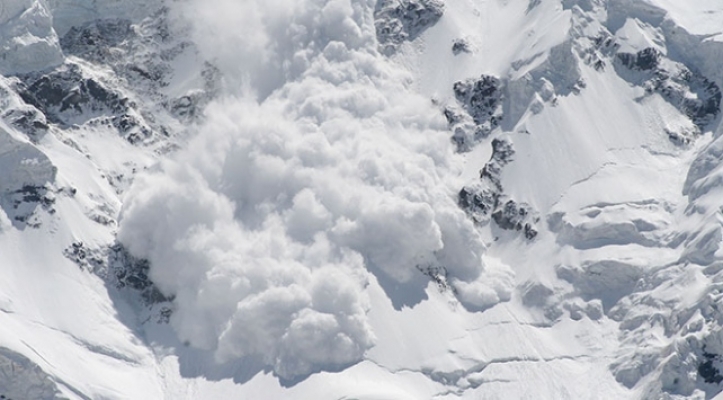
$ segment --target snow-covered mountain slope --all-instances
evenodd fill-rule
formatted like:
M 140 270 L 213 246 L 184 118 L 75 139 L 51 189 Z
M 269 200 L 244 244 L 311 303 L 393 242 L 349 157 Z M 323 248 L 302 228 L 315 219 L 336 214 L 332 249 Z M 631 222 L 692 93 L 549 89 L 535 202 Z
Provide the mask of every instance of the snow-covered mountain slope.
M 216 1 L 7 0 L 0 3 L 0 394 L 13 399 L 171 399 L 272 398 L 368 399 L 587 398 L 609 399 L 714 398 L 723 388 L 723 313 L 719 310 L 723 275 L 721 93 L 723 85 L 723 3 L 719 1 L 639 0 L 335 0 Z

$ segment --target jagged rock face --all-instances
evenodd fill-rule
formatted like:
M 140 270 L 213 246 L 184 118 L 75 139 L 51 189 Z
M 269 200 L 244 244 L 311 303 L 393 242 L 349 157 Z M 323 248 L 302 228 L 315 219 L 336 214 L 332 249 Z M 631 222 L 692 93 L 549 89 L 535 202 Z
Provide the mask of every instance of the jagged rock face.
M 477 220 L 482 220 L 494 210 L 499 203 L 499 194 L 488 188 L 470 185 L 461 189 L 458 195 L 458 203 L 460 207 L 468 211 L 473 215 L 478 215 Z
M 113 49 L 118 46 L 125 40 L 135 33 L 131 28 L 131 21 L 123 19 L 107 19 L 89 22 L 88 24 L 78 27 L 73 27 L 60 39 L 60 44 L 66 54 L 74 55 L 95 61 L 106 62 L 113 57 Z
M 480 172 L 480 180 L 476 184 L 463 188 L 459 193 L 458 198 L 458 202 L 461 207 L 466 210 L 479 222 L 486 220 L 497 209 L 500 204 L 500 199 L 503 194 L 503 188 L 500 179 L 503 168 L 512 161 L 512 157 L 514 154 L 512 143 L 508 140 L 494 139 L 492 143 L 493 152 L 489 162 L 484 167 Z
M 530 239 L 534 239 L 537 235 L 537 230 L 534 229 L 530 222 L 527 222 L 529 212 L 525 206 L 517 204 L 514 200 L 508 200 L 503 206 L 492 214 L 492 218 L 500 228 L 508 230 L 523 231 L 525 238 Z
M 141 26 L 132 26 L 131 21 L 123 19 L 104 19 L 92 21 L 80 26 L 71 28 L 59 42 L 67 55 L 74 55 L 97 64 L 110 66 L 116 74 L 128 80 L 130 84 L 152 91 L 153 95 L 157 96 L 160 89 L 168 85 L 168 80 L 172 72 L 169 63 L 184 50 L 185 43 L 174 43 L 164 46 L 168 42 L 167 9 L 161 9 Z
M 539 220 L 529 205 L 517 202 L 511 199 L 507 199 L 501 178 L 504 167 L 512 162 L 515 152 L 511 141 L 507 139 L 497 139 L 492 140 L 492 156 L 480 172 L 479 181 L 464 187 L 458 194 L 458 203 L 477 223 L 486 224 L 491 218 L 500 229 L 522 232 L 526 239 L 531 240 L 537 236 L 538 232 L 534 225 Z
M 127 250 L 120 244 L 115 244 L 109 248 L 107 259 L 107 265 L 108 271 L 115 280 L 115 285 L 119 288 L 127 288 L 132 289 L 140 293 L 141 297 L 147 305 L 151 306 L 155 304 L 162 303 L 168 304 L 172 299 L 165 296 L 156 288 L 154 284 L 148 276 L 150 266 L 148 260 L 138 259 L 129 254 Z M 170 308 L 166 307 L 159 315 L 159 318 L 163 318 L 167 320 L 170 315 Z
M 714 120 L 720 111 L 722 94 L 717 84 L 698 74 L 693 72 L 684 65 L 667 61 L 663 63 L 665 59 L 661 52 L 653 48 L 646 48 L 635 54 L 627 53 L 617 53 L 617 62 L 629 70 L 640 72 L 639 76 L 622 73 L 622 76 L 644 87 L 649 94 L 657 93 L 690 118 L 699 129 L 704 130 L 708 124 Z M 687 136 L 673 133 L 670 139 L 679 142 L 684 142 L 688 140 Z
M 211 64 L 206 63 L 202 72 L 203 87 L 172 98 L 163 92 L 172 76 L 171 62 L 189 50 L 190 43 L 170 39 L 168 23 L 168 9 L 162 8 L 149 19 L 136 26 L 126 19 L 99 19 L 70 29 L 59 42 L 65 54 L 76 56 L 95 65 L 110 67 L 117 76 L 110 78 L 93 72 L 88 64 L 69 61 L 50 70 L 19 74 L 20 82 L 13 83 L 14 89 L 26 104 L 6 110 L 5 118 L 36 141 L 47 132 L 48 124 L 55 124 L 64 128 L 86 124 L 93 126 L 113 128 L 130 143 L 157 142 L 160 136 L 167 136 L 171 128 L 159 122 L 153 114 L 158 114 L 158 110 L 149 111 L 153 107 L 161 107 L 179 121 L 192 124 L 202 118 L 202 109 L 214 95 L 219 74 Z M 146 95 L 142 105 L 128 95 L 135 90 L 140 90 Z
M 18 86 L 18 92 L 25 102 L 41 112 L 49 122 L 65 127 L 87 123 L 115 127 L 122 136 L 132 144 L 151 138 L 153 131 L 136 109 L 137 105 L 120 91 L 90 76 L 80 65 L 68 63 L 48 73 L 23 76 L 24 82 Z M 36 134 L 38 129 L 43 129 L 42 117 L 32 127 L 32 134 Z M 22 117 L 14 120 L 15 124 L 28 125 Z
M 191 50 L 193 46 L 191 42 L 175 40 L 170 36 L 169 17 L 169 9 L 164 7 L 155 12 L 152 17 L 137 25 L 126 19 L 99 19 L 70 29 L 59 42 L 67 55 L 74 55 L 97 64 L 110 66 L 118 77 L 125 79 L 131 87 L 142 89 L 149 98 L 184 123 L 198 122 L 203 117 L 203 109 L 217 93 L 220 74 L 218 70 L 212 63 L 204 62 L 201 73 L 202 87 L 190 90 L 177 96 L 169 96 L 165 91 L 174 75 L 172 64 L 175 60 Z M 136 114 L 116 116 L 118 118 L 137 120 L 143 119 Z M 142 129 L 162 131 L 168 128 L 146 126 Z M 143 136 L 136 134 L 136 139 Z M 121 128 L 124 132 L 129 129 Z M 147 136 L 148 132 L 142 132 Z
M 478 79 L 471 79 L 455 82 L 453 89 L 458 105 L 447 106 L 444 110 L 444 115 L 453 133 L 452 140 L 457 146 L 458 151 L 463 152 L 471 150 L 475 144 L 489 136 L 491 132 L 499 126 L 503 117 L 504 87 L 501 80 L 493 76 L 483 75 Z
M 477 125 L 489 124 L 490 131 L 499 125 L 500 114 L 502 98 L 502 83 L 499 78 L 491 76 L 484 75 L 477 79 L 472 79 L 465 81 L 456 82 L 453 88 L 456 98 L 463 106 L 473 119 Z
M 30 106 L 26 107 L 10 109 L 1 116 L 9 123 L 28 136 L 32 141 L 36 142 L 46 134 L 49 128 L 45 115 L 34 107 Z
M 379 0 L 374 14 L 377 38 L 383 52 L 391 55 L 401 43 L 413 40 L 427 29 L 435 24 L 442 16 L 444 12 L 444 3 L 440 0 Z
M 624 53 L 620 53 L 616 56 L 619 58 L 623 65 L 630 69 L 641 71 L 649 71 L 658 67 L 662 56 L 659 50 L 652 48 L 646 48 L 636 54 Z
M 109 89 L 95 79 L 83 76 L 81 66 L 71 64 L 52 72 L 36 77 L 27 77 L 27 87 L 20 88 L 20 94 L 26 102 L 40 110 L 55 123 L 70 125 L 77 120 L 85 120 L 100 115 L 108 115 L 125 113 L 129 108 L 130 104 L 129 99 L 122 96 L 119 92 Z

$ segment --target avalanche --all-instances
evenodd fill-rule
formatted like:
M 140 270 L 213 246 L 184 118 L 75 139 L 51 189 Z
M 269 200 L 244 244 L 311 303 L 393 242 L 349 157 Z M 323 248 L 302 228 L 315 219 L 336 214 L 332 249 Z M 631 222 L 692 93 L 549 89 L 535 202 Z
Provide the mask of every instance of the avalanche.
M 644 0 L 219 0 L 211 6 L 205 1 L 3 0 L 0 5 L 0 396 L 13 399 L 300 398 L 342 399 L 603 398 L 645 399 L 714 398 L 723 390 L 723 314 L 719 311 L 723 276 L 721 94 L 723 83 L 723 5 L 720 1 Z

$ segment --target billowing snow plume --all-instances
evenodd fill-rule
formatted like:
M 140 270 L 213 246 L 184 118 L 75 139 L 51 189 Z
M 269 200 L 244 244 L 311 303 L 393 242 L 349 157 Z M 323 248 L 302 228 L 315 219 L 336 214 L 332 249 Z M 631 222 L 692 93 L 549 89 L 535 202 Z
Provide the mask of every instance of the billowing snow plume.
M 456 204 L 457 170 L 448 131 L 439 111 L 426 99 L 411 93 L 405 86 L 410 77 L 399 72 L 378 53 L 373 17 L 374 1 L 351 3 L 347 0 L 267 1 L 240 2 L 227 0 L 212 8 L 200 0 L 185 11 L 197 17 L 196 40 L 207 56 L 214 58 L 226 78 L 227 96 L 209 107 L 202 131 L 176 159 L 162 163 L 159 170 L 137 179 L 125 201 L 118 237 L 133 255 L 151 260 L 151 278 L 166 295 L 174 295 L 177 309 L 171 321 L 180 338 L 193 346 L 213 351 L 220 362 L 247 356 L 261 357 L 281 377 L 290 378 L 358 362 L 375 341 L 366 316 L 368 302 L 364 289 L 371 272 L 405 290 L 422 290 L 406 283 L 420 276 L 420 268 L 441 271 L 466 305 L 482 309 L 509 299 L 512 285 L 510 270 L 485 270 L 480 259 L 485 247 L 477 230 Z

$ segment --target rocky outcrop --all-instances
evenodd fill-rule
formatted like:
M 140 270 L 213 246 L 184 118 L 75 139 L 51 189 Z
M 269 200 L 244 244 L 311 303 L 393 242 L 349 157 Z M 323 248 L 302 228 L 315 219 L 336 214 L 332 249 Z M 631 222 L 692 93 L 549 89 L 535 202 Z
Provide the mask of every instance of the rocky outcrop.
M 430 27 L 437 23 L 444 13 L 444 3 L 440 0 L 378 0 L 374 14 L 377 39 L 383 53 L 390 55 L 394 53 L 399 45 L 406 41 L 413 40 Z
M 104 19 L 91 22 L 79 27 L 73 27 L 60 39 L 60 44 L 66 54 L 80 57 L 86 59 L 101 62 L 107 62 L 108 59 L 118 58 L 118 52 L 114 50 L 120 46 L 128 38 L 136 36 L 134 31 L 131 27 L 131 21 L 124 19 Z
M 662 54 L 659 50 L 652 48 L 646 48 L 636 54 L 626 53 L 619 53 L 617 56 L 621 63 L 626 67 L 632 70 L 643 71 L 650 71 L 659 67 L 662 56 Z
M 620 75 L 630 82 L 644 87 L 648 95 L 655 93 L 661 96 L 685 115 L 702 131 L 716 118 L 720 111 L 722 95 L 720 89 L 716 83 L 693 71 L 683 64 L 669 60 L 660 51 L 653 48 L 646 48 L 636 53 L 618 53 L 614 64 Z M 685 138 L 681 139 L 679 134 L 671 136 L 671 140 L 678 142 L 685 142 Z
M 168 322 L 172 313 L 171 304 L 172 298 L 163 295 L 148 276 L 150 267 L 149 261 L 133 257 L 120 243 L 115 243 L 108 247 L 94 248 L 87 245 L 81 241 L 75 241 L 63 251 L 63 255 L 84 270 L 91 272 L 105 279 L 107 285 L 126 294 L 130 300 L 137 303 L 144 308 L 148 318 L 164 323 Z
M 482 222 L 488 220 L 493 212 L 495 212 L 500 204 L 503 188 L 500 180 L 503 167 L 512 161 L 512 157 L 514 154 L 511 141 L 502 139 L 494 139 L 492 142 L 493 153 L 490 159 L 480 172 L 480 177 L 479 181 L 472 185 L 465 186 L 458 194 L 458 204 L 464 209 L 478 222 Z
M 453 89 L 458 105 L 447 106 L 444 110 L 444 115 L 453 133 L 452 140 L 457 146 L 457 150 L 461 152 L 470 150 L 474 144 L 488 137 L 493 130 L 498 127 L 503 117 L 504 85 L 499 78 L 488 75 L 483 75 L 478 79 L 468 79 L 464 81 L 459 81 L 454 84 Z
M 26 134 L 31 141 L 36 142 L 38 141 L 47 133 L 49 126 L 44 114 L 39 111 L 34 107 L 26 105 L 10 109 L 1 115 L 2 118 L 18 130 Z
M 145 95 L 174 116 L 185 123 L 198 121 L 202 116 L 202 110 L 217 93 L 220 74 L 215 66 L 207 62 L 198 66 L 201 71 L 201 76 L 196 78 L 203 83 L 198 88 L 192 89 L 175 97 L 169 95 L 164 91 L 173 77 L 173 63 L 176 58 L 194 49 L 192 42 L 175 40 L 171 36 L 168 8 L 163 7 L 151 17 L 136 25 L 125 19 L 103 19 L 92 21 L 81 26 L 72 28 L 65 34 L 60 43 L 65 53 L 112 69 L 115 74 L 134 88 L 143 90 Z
M 135 102 L 122 92 L 90 74 L 79 64 L 67 63 L 52 71 L 40 74 L 31 74 L 22 77 L 23 82 L 17 85 L 17 91 L 26 103 L 42 113 L 48 122 L 64 127 L 86 124 L 114 126 L 129 142 L 136 143 L 150 138 L 154 131 L 141 115 Z M 44 120 L 37 117 L 39 124 L 34 124 L 41 128 Z M 16 123 L 28 125 L 22 119 L 16 119 Z
M 471 47 L 468 41 L 465 39 L 459 38 L 461 39 L 458 39 L 454 40 L 452 47 L 452 51 L 455 56 L 464 53 L 471 53 L 472 51 Z
M 537 235 L 537 231 L 529 220 L 529 206 L 519 204 L 512 200 L 508 200 L 503 206 L 499 207 L 492 215 L 492 217 L 499 227 L 506 230 L 522 231 L 526 239 L 534 239 Z
M 503 139 L 493 139 L 492 144 L 493 152 L 490 160 L 480 172 L 480 180 L 463 188 L 458 194 L 458 203 L 477 223 L 486 224 L 491 219 L 502 229 L 522 232 L 527 239 L 534 239 L 538 233 L 534 225 L 539 220 L 529 205 L 517 202 L 511 199 L 506 200 L 501 179 L 502 169 L 513 160 L 514 151 L 511 140 Z
M 503 85 L 501 80 L 496 77 L 487 75 L 483 75 L 478 79 L 471 79 L 456 82 L 453 87 L 455 97 L 477 125 L 485 125 L 489 131 L 497 127 L 502 117 L 501 112 L 503 97 Z
M 119 92 L 108 87 L 98 80 L 85 74 L 81 67 L 76 64 L 67 64 L 62 67 L 47 73 L 36 75 L 28 75 L 22 78 L 26 82 L 18 87 L 20 95 L 26 102 L 41 111 L 51 122 L 64 125 L 83 123 L 95 116 L 121 114 L 127 112 L 131 104 L 130 100 Z
M 119 288 L 127 288 L 132 289 L 139 293 L 144 302 L 148 305 L 167 302 L 171 300 L 160 292 L 148 276 L 150 265 L 148 260 L 135 258 L 120 244 L 116 243 L 108 249 L 108 269 L 110 282 Z

